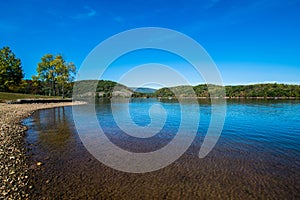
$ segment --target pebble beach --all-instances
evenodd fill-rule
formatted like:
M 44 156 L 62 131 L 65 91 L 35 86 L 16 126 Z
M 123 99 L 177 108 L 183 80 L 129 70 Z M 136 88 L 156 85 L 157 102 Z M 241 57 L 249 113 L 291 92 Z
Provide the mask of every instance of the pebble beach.
M 0 190 L 0 199 L 30 199 L 29 192 L 32 186 L 29 185 L 30 173 L 26 155 L 26 147 L 24 138 L 26 133 L 27 127 L 22 125 L 21 121 L 25 118 L 29 117 L 33 112 L 37 110 L 65 106 L 69 106 L 83 104 L 82 102 L 66 102 L 62 103 L 34 104 L 10 104 L 0 103 L 0 177 L 1 181 Z

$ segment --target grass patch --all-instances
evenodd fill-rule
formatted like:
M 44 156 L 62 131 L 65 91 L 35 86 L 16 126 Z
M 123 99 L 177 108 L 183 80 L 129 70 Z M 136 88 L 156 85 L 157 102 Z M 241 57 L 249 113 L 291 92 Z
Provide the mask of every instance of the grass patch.
M 47 99 L 52 98 L 59 99 L 62 97 L 54 96 L 47 96 L 39 95 L 29 94 L 13 93 L 4 92 L 0 92 L 0 101 L 3 102 L 10 101 L 14 101 L 18 99 Z

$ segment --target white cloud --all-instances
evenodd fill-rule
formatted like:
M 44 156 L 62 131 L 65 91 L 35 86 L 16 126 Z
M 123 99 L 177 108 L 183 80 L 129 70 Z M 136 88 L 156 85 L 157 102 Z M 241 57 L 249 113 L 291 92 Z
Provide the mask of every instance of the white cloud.
M 76 19 L 84 19 L 92 17 L 96 15 L 97 13 L 95 10 L 88 6 L 86 6 L 84 7 L 85 11 L 86 12 L 79 13 L 76 15 L 71 17 L 71 18 Z

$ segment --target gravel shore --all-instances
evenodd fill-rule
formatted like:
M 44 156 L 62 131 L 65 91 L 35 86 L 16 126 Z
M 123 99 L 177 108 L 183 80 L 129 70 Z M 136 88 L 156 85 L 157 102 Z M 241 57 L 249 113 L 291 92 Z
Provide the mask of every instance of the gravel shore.
M 71 102 L 67 102 L 65 103 L 34 104 L 8 104 L 0 103 L 0 178 L 1 182 L 0 189 L 0 199 L 30 199 L 28 191 L 29 191 L 31 187 L 28 183 L 29 179 L 29 171 L 27 162 L 26 157 L 26 148 L 24 138 L 27 128 L 21 124 L 21 120 L 25 118 L 30 116 L 33 112 L 37 110 L 65 106 L 70 106 L 75 105 Z M 81 102 L 74 102 L 77 104 L 84 104 Z

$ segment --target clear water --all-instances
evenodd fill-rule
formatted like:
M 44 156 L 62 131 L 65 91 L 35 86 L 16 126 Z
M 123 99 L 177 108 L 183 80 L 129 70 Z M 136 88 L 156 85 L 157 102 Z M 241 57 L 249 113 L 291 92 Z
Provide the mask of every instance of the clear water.
M 33 164 L 38 161 L 45 163 L 40 169 L 34 169 L 35 178 L 32 183 L 35 189 L 32 194 L 37 198 L 46 195 L 53 198 L 67 198 L 72 197 L 93 199 L 94 197 L 131 199 L 150 198 L 206 198 L 257 199 L 261 198 L 282 199 L 296 199 L 300 197 L 300 102 L 295 100 L 235 100 L 227 101 L 227 113 L 223 130 L 218 142 L 212 152 L 203 159 L 198 159 L 198 153 L 210 121 L 211 109 L 209 101 L 200 101 L 200 122 L 196 137 L 192 145 L 182 157 L 169 166 L 158 171 L 144 174 L 128 174 L 111 169 L 100 163 L 87 152 L 77 135 L 73 120 L 72 119 L 72 107 L 58 108 L 40 111 L 24 121 L 30 128 L 28 132 L 27 140 L 31 159 Z M 137 125 L 146 126 L 150 124 L 149 109 L 152 105 L 159 104 L 166 110 L 167 118 L 162 130 L 155 136 L 148 138 L 135 138 L 123 132 L 114 121 L 111 112 L 111 105 L 109 101 L 101 101 L 96 104 L 97 117 L 102 127 L 112 142 L 124 149 L 136 152 L 148 152 L 161 148 L 171 141 L 178 129 L 181 118 L 180 105 L 173 101 L 159 101 L 155 99 L 134 99 L 130 104 L 130 113 L 132 118 Z M 192 110 L 197 104 L 186 104 Z M 194 112 L 190 112 L 190 119 L 196 117 Z M 122 106 L 120 102 L 119 108 L 121 114 Z

